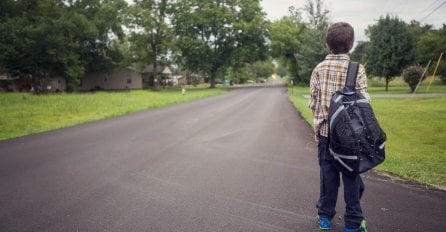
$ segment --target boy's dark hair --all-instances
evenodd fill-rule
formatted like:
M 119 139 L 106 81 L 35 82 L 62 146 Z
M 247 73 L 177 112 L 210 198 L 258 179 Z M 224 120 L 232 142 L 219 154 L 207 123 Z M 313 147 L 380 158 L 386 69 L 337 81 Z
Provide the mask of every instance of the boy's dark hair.
M 329 47 L 329 48 L 333 54 L 339 54 L 348 53 L 351 48 L 352 48 L 354 40 L 354 32 L 353 28 L 350 24 L 343 22 L 338 22 L 333 24 L 328 28 L 328 29 L 326 37 L 326 42 Z

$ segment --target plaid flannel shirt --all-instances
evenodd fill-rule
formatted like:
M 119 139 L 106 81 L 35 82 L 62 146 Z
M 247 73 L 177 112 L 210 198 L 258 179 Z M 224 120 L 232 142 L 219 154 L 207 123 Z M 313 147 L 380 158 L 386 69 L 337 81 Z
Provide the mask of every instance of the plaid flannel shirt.
M 329 106 L 331 97 L 336 91 L 341 89 L 345 84 L 350 57 L 346 54 L 330 54 L 326 56 L 325 60 L 318 64 L 314 69 L 311 76 L 310 87 L 310 96 L 308 106 L 312 110 L 313 114 L 314 131 L 316 135 L 320 135 L 326 137 L 329 135 L 329 126 L 328 122 Z M 356 89 L 359 90 L 370 102 L 370 97 L 367 91 L 367 79 L 365 69 L 363 65 L 359 65 L 358 73 L 356 83 Z

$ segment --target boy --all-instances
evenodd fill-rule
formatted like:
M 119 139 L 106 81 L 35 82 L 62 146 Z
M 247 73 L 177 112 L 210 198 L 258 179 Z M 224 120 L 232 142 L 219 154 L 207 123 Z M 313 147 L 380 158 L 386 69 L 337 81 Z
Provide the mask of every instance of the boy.
M 335 209 L 340 181 L 340 173 L 333 164 L 331 155 L 329 153 L 328 146 L 329 126 L 327 122 L 330 99 L 333 93 L 342 88 L 345 84 L 348 66 L 350 59 L 348 53 L 353 46 L 354 38 L 354 30 L 350 24 L 343 22 L 338 22 L 330 26 L 326 35 L 326 45 L 332 54 L 327 55 L 325 59 L 315 67 L 312 73 L 310 84 L 310 92 L 309 107 L 312 108 L 315 133 L 315 139 L 318 144 L 318 156 L 320 168 L 320 196 L 316 206 L 318 210 L 318 223 L 321 230 L 325 230 L 332 229 L 331 219 L 336 215 Z M 360 175 L 342 175 L 344 190 L 344 199 L 346 204 L 345 217 L 345 227 L 344 232 L 367 232 L 366 225 L 360 204 L 360 199 L 365 188 Z M 362 92 L 365 97 L 370 100 L 367 90 L 367 80 L 364 66 L 360 65 L 358 71 L 356 83 L 356 89 Z

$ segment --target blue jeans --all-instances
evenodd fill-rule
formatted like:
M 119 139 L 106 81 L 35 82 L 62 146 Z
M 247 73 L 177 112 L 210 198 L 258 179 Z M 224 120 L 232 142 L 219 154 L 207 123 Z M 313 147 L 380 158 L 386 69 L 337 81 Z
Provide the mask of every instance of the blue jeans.
M 320 168 L 320 196 L 316 206 L 318 209 L 318 215 L 321 217 L 325 217 L 331 219 L 335 216 L 336 212 L 335 210 L 340 182 L 340 172 L 334 165 L 328 149 L 328 138 L 319 135 L 318 156 Z M 342 177 L 344 188 L 344 198 L 346 205 L 345 215 L 344 218 L 346 227 L 351 228 L 358 228 L 363 219 L 364 219 L 360 204 L 360 200 L 364 189 L 364 185 L 360 175 L 342 175 Z

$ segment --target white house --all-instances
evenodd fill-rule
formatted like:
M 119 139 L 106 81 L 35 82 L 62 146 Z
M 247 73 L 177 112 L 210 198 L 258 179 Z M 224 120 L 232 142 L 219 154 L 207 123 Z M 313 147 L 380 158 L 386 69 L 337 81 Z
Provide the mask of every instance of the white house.
M 89 74 L 85 76 L 81 79 L 81 84 L 77 90 L 85 91 L 92 90 L 98 90 L 102 89 L 107 90 L 112 90 L 139 89 L 148 88 L 154 85 L 150 78 L 153 74 L 153 65 L 149 65 L 145 67 L 142 71 L 137 71 L 139 70 L 136 65 L 132 65 L 128 67 L 123 69 L 119 69 L 109 73 L 101 73 Z M 172 73 L 171 69 L 167 66 L 158 66 L 157 71 L 163 76 L 163 80 L 168 81 L 172 79 Z
M 80 87 L 76 90 L 97 90 L 101 89 L 110 90 L 135 89 L 142 89 L 142 83 L 141 74 L 135 70 L 131 68 L 126 68 L 109 73 L 100 73 L 88 74 L 84 76 L 81 80 Z

